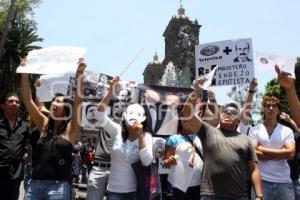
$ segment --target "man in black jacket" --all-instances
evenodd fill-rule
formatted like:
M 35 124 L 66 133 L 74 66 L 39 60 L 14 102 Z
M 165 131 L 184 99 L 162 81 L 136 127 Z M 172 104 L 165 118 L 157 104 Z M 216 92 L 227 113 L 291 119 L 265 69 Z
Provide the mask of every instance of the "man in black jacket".
M 29 135 L 29 129 L 26 122 L 23 121 L 19 118 L 17 116 L 19 110 L 20 104 L 18 96 L 14 93 L 9 93 L 1 98 L 0 130 L 0 189 L 1 199 L 10 200 L 18 200 L 19 194 L 19 189 L 20 185 L 23 175 L 23 163 L 26 154 L 25 149 Z

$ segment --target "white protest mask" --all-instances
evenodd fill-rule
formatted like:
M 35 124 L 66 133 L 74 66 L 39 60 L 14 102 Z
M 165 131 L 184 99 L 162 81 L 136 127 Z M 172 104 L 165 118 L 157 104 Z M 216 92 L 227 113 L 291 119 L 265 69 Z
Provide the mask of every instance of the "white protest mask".
M 137 123 L 141 123 L 146 119 L 145 112 L 144 108 L 141 105 L 137 104 L 133 104 L 128 106 L 125 113 L 123 113 L 123 117 L 127 123 L 128 125 L 133 126 L 133 124 L 137 122 Z

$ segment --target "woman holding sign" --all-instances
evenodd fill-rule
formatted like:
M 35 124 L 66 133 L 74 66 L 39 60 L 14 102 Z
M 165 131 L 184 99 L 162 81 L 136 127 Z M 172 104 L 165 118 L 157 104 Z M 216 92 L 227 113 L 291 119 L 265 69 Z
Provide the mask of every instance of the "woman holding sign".
M 83 99 L 83 73 L 86 66 L 82 59 L 80 58 L 76 74 L 77 91 L 73 100 L 61 94 L 56 95 L 51 102 L 50 111 L 50 117 L 48 118 L 41 112 L 35 104 L 32 98 L 31 93 L 28 74 L 22 74 L 21 87 L 23 102 L 29 115 L 38 128 L 40 135 L 39 139 L 31 142 L 37 142 L 33 150 L 33 166 L 31 178 L 28 183 L 27 189 L 25 192 L 25 200 L 34 199 L 34 200 L 50 198 L 69 200 L 70 198 L 70 189 L 72 157 L 72 146 L 74 143 L 80 130 L 81 116 L 81 106 Z M 25 60 L 21 61 L 21 65 L 25 65 Z

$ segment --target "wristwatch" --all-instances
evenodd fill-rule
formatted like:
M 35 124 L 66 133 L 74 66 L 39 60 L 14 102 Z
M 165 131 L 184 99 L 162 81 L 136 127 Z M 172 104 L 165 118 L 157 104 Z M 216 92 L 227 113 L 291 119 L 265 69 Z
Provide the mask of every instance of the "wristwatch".
M 259 198 L 260 200 L 264 200 L 264 199 L 263 195 L 256 195 L 255 199 L 256 197 L 256 199 Z

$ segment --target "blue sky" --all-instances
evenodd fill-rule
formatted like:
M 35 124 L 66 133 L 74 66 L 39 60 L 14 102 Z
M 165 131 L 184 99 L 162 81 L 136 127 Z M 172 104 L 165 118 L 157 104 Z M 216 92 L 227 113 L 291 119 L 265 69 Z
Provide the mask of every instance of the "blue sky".
M 105 73 L 113 76 L 118 75 L 136 54 L 144 47 L 143 52 L 123 75 L 123 80 L 132 80 L 143 82 L 142 74 L 147 63 L 151 61 L 156 49 L 161 62 L 164 57 L 164 39 L 162 35 L 172 16 L 176 15 L 180 4 L 179 0 L 110 0 L 106 1 L 100 0 L 45 0 L 35 11 L 35 19 L 38 24 L 38 33 L 40 37 L 44 38 L 43 47 L 55 45 L 70 45 L 83 46 L 87 48 L 86 61 L 90 70 Z M 201 26 L 199 40 L 202 44 L 216 41 L 243 38 L 252 38 L 255 56 L 257 51 L 293 57 L 300 56 L 299 47 L 300 42 L 299 15 L 300 0 L 294 0 L 253 0 L 249 1 L 235 0 L 183 0 L 182 3 L 188 17 L 192 20 L 197 19 Z M 259 90 L 263 90 L 266 82 L 275 77 L 275 73 L 271 72 L 260 71 L 258 66 L 255 66 L 255 73 L 259 83 Z M 229 87 L 220 87 L 215 89 L 219 102 L 228 102 L 225 92 Z

